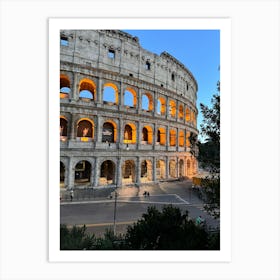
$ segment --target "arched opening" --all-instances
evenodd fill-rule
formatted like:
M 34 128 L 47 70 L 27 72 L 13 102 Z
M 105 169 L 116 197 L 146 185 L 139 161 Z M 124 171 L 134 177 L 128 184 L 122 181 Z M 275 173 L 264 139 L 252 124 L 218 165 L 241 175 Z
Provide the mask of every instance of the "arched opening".
M 135 181 L 135 164 L 133 160 L 126 160 L 122 166 L 122 182 L 123 184 L 127 184 L 134 183 Z
M 179 161 L 179 177 L 183 177 L 184 175 L 184 161 L 185 160 L 181 159 Z
M 136 142 L 136 126 L 134 124 L 130 123 L 128 124 L 126 124 L 124 130 L 124 143 L 128 143 L 135 144 Z
M 190 138 L 189 140 L 190 136 L 190 132 L 187 132 L 186 137 L 186 145 L 189 149 L 190 145 Z
M 81 139 L 81 141 L 88 141 L 88 138 L 93 138 L 93 131 L 94 125 L 93 127 L 93 122 L 87 119 L 82 119 L 78 122 L 77 129 L 77 137 L 80 137 Z
M 81 161 L 77 163 L 75 167 L 75 184 L 78 185 L 90 184 L 91 166 L 91 164 L 87 161 Z
M 184 141 L 185 143 L 184 138 L 184 131 L 180 131 L 179 134 L 179 145 L 180 147 L 184 147 Z
M 183 105 L 181 103 L 179 106 L 179 112 L 178 110 L 179 115 L 178 113 L 179 119 L 181 119 L 181 121 L 184 117 Z
M 60 74 L 60 97 L 61 99 L 68 98 L 69 98 L 69 95 L 71 91 L 70 86 L 70 80 L 67 76 L 62 74 L 61 76 Z
M 131 88 L 127 88 L 124 93 L 124 105 L 129 107 L 136 108 L 137 100 L 137 95 L 135 90 Z
M 177 117 L 176 116 L 176 104 L 174 100 L 170 100 L 169 105 L 169 115 L 173 118 Z
M 153 172 L 152 166 L 152 162 L 149 160 L 143 160 L 141 163 L 141 181 L 142 183 L 147 182 L 149 182 L 153 180 L 152 174 Z
M 151 94 L 149 93 L 144 93 L 142 96 L 142 110 L 149 111 L 151 112 L 153 109 L 153 99 Z
M 79 88 L 79 98 L 80 98 L 85 101 L 87 101 L 94 100 L 95 98 L 96 86 L 92 80 L 88 79 L 83 79 L 80 81 Z
M 175 160 L 170 160 L 169 163 L 169 176 L 173 178 L 176 178 L 177 176 L 176 164 Z
M 64 117 L 60 117 L 60 140 L 62 141 L 66 141 L 67 139 L 67 123 L 68 123 L 66 119 Z
M 60 187 L 65 187 L 65 166 L 60 160 Z
M 99 182 L 100 185 L 106 185 L 115 184 L 115 166 L 114 162 L 110 160 L 105 160 L 101 165 L 100 175 Z
M 164 179 L 165 179 L 166 175 L 165 161 L 163 160 L 157 160 L 156 165 L 156 174 L 157 180 Z
M 166 102 L 164 98 L 163 97 L 159 97 L 157 101 L 157 106 L 156 110 L 157 114 L 161 115 L 165 115 L 166 107 Z
M 170 144 L 169 142 L 170 146 L 176 146 L 176 130 L 172 129 L 171 129 L 169 133 L 169 138 Z
M 187 176 L 191 176 L 191 164 L 189 158 L 187 161 Z
M 149 126 L 145 126 L 144 128 L 143 126 L 142 133 L 142 143 L 145 144 L 152 144 L 153 142 L 153 131 L 151 127 Z
M 110 121 L 106 121 L 103 125 L 102 134 L 102 142 L 114 143 L 116 142 L 117 128 L 116 124 L 114 122 Z
M 185 118 L 186 116 L 186 121 L 189 122 L 190 122 L 191 118 L 190 109 L 186 108 L 186 114 Z
M 162 146 L 166 145 L 166 132 L 164 128 L 159 128 L 157 134 L 157 141 L 160 145 L 164 145 Z
M 106 83 L 103 88 L 103 103 L 111 105 L 118 104 L 118 89 L 116 85 L 111 83 Z

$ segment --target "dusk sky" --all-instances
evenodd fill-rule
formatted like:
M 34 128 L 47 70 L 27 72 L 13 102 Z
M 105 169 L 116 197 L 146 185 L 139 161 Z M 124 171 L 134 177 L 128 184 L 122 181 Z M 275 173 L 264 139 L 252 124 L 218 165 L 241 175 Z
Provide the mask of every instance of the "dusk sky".
M 220 66 L 220 30 L 122 30 L 128 33 L 139 38 L 140 44 L 143 48 L 159 55 L 165 50 L 181 62 L 191 71 L 198 83 L 197 102 L 197 107 L 199 111 L 197 126 L 199 130 L 202 119 L 199 103 L 207 105 L 211 105 L 211 98 L 217 91 L 216 85 L 220 78 L 219 66 Z

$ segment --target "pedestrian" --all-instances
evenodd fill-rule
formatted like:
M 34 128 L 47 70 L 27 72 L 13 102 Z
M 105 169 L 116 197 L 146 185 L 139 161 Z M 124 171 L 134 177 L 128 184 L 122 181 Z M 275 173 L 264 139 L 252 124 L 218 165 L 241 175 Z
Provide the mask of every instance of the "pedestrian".
M 146 191 L 142 194 L 146 197 L 147 193 Z
M 73 201 L 74 195 L 74 191 L 72 189 L 70 192 L 71 203 Z
M 203 220 L 201 216 L 199 215 L 196 219 L 196 225 L 200 225 L 201 224 Z
M 147 194 L 148 198 L 150 195 L 148 191 Z

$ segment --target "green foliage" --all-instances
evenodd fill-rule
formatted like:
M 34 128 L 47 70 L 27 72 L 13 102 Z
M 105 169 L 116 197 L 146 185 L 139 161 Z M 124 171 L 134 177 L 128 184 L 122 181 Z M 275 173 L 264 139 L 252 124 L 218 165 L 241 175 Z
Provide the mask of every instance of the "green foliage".
M 70 230 L 64 225 L 60 225 L 60 249 L 63 250 L 218 250 L 220 245 L 219 236 L 207 232 L 203 226 L 197 225 L 188 216 L 188 212 L 182 213 L 180 209 L 170 205 L 163 207 L 162 211 L 157 210 L 154 206 L 148 208 L 147 213 L 142 214 L 142 218 L 131 226 L 129 226 L 125 235 L 114 236 L 113 231 L 108 228 L 103 237 L 96 238 L 94 234 L 90 235 L 86 233 L 86 226 L 80 227 L 75 226 Z
M 130 249 L 153 250 L 208 250 L 208 235 L 204 228 L 195 225 L 193 221 L 188 218 L 188 214 L 186 211 L 183 215 L 180 209 L 172 206 L 165 206 L 161 212 L 153 206 L 148 208 L 148 212 L 142 216 L 140 220 L 132 226 L 129 225 L 126 236 L 126 241 Z
M 77 227 L 75 226 L 69 230 L 66 226 L 67 225 L 61 225 L 60 228 L 60 249 L 63 250 L 86 250 L 91 248 L 94 243 L 94 235 L 90 236 L 86 234 L 86 228 L 85 226 L 81 227 Z

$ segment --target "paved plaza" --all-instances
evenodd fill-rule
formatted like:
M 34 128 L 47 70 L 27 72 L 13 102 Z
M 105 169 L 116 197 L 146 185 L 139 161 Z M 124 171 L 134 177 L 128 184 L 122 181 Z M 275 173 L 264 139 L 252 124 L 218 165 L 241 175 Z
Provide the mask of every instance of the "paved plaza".
M 125 187 L 118 189 L 117 203 L 116 208 L 116 224 L 117 233 L 121 233 L 125 232 L 127 226 L 132 224 L 141 218 L 142 214 L 146 212 L 149 206 L 154 205 L 157 209 L 161 209 L 165 205 L 172 205 L 181 209 L 183 212 L 187 210 L 190 218 L 194 219 L 200 215 L 206 222 L 207 226 L 212 228 L 219 227 L 219 220 L 214 219 L 204 211 L 202 202 L 194 191 L 192 190 L 190 181 L 165 182 L 155 185 L 136 187 Z M 60 222 L 69 226 L 77 225 L 79 226 L 86 225 L 89 232 L 93 232 L 97 235 L 102 235 L 106 228 L 112 228 L 113 223 L 115 200 L 113 188 L 108 193 L 104 192 L 100 196 L 96 195 L 93 197 L 84 197 L 80 196 L 76 193 L 72 202 L 65 194 L 61 202 L 60 211 Z M 143 195 L 145 191 L 150 193 L 148 197 Z

